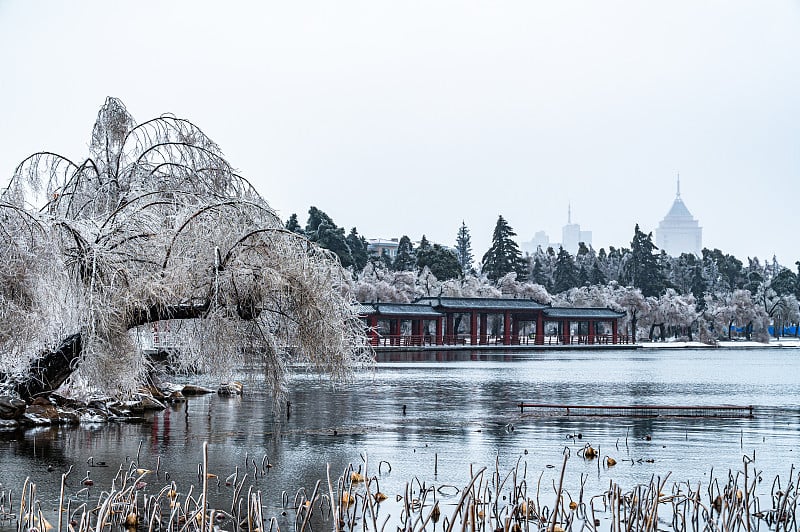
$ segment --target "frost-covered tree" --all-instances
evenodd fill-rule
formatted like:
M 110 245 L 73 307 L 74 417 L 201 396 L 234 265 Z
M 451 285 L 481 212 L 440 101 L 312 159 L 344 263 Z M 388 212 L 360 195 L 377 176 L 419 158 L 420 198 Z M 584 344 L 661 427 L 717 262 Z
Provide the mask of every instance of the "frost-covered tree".
M 713 292 L 724 290 L 731 292 L 744 287 L 746 283 L 746 278 L 742 262 L 732 255 L 726 254 L 716 248 L 712 250 L 705 248 L 702 251 L 702 259 L 710 278 L 708 280 Z
M 74 391 L 80 382 L 107 392 L 124 395 L 135 390 L 149 371 L 140 341 L 148 323 L 172 319 L 179 344 L 174 364 L 196 370 L 231 371 L 247 360 L 259 363 L 276 393 L 282 389 L 288 363 L 302 362 L 341 376 L 355 363 L 366 361 L 370 353 L 347 291 L 347 274 L 331 254 L 287 229 L 262 197 L 228 165 L 219 148 L 198 127 L 186 120 L 166 115 L 137 125 L 120 100 L 109 98 L 99 111 L 90 142 L 88 159 L 76 162 L 51 152 L 38 152 L 21 162 L 0 200 L 0 370 L 24 397 L 59 385 L 65 378 Z M 31 372 L 50 362 L 61 367 L 57 379 L 32 384 Z
M 472 252 L 470 231 L 463 220 L 462 225 L 457 232 L 456 245 L 456 254 L 461 268 L 464 273 L 468 272 L 472 267 L 473 257 Z
M 650 323 L 649 337 L 651 341 L 655 339 L 654 331 L 657 327 L 660 333 L 659 337 L 662 341 L 666 339 L 668 334 L 678 337 L 684 333 L 691 341 L 692 337 L 691 329 L 698 317 L 693 294 L 682 295 L 672 288 L 668 288 L 660 297 L 647 298 L 648 310 L 643 318 Z
M 741 289 L 730 292 L 719 292 L 715 294 L 707 294 L 704 313 L 705 319 L 712 327 L 716 337 L 726 337 L 731 340 L 733 330 L 735 326 L 743 331 L 747 339 L 754 337 L 759 341 L 768 341 L 768 327 L 770 318 L 764 308 L 755 301 L 749 291 Z
M 439 296 L 442 291 L 442 284 L 427 266 L 421 269 L 417 278 L 417 285 L 419 286 L 422 296 L 426 297 Z
M 398 271 L 393 273 L 391 284 L 400 296 L 397 300 L 397 302 L 411 302 L 422 296 L 422 290 L 417 283 L 417 276 L 415 272 L 405 271 Z
M 466 276 L 461 284 L 462 297 L 498 298 L 502 297 L 501 292 L 493 286 L 489 279 L 484 275 L 471 274 Z
M 620 321 L 623 328 L 629 327 L 632 341 L 636 343 L 637 333 L 638 321 L 649 309 L 645 298 L 639 288 L 621 286 L 615 282 L 609 283 L 609 301 L 614 302 L 610 306 L 616 310 L 623 310 L 626 314 L 625 319 Z
M 609 250 L 607 256 L 602 248 L 598 254 L 598 258 L 600 262 L 600 266 L 608 281 L 613 281 L 622 282 L 624 276 L 623 271 L 626 263 L 630 256 L 630 250 L 623 248 L 616 248 L 613 246 L 609 246 Z

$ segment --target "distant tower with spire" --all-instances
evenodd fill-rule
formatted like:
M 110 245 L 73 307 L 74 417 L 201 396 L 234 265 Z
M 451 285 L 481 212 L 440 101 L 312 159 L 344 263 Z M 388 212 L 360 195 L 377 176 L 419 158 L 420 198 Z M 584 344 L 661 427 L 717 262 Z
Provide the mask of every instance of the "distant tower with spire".
M 562 227 L 562 245 L 564 249 L 570 253 L 574 254 L 578 251 L 580 242 L 584 242 L 588 248 L 592 243 L 592 231 L 581 231 L 580 225 L 576 223 L 572 223 L 571 216 L 571 203 L 568 203 L 568 217 L 567 224 Z
M 689 211 L 681 198 L 680 185 L 680 177 L 678 173 L 676 196 L 671 208 L 656 230 L 656 245 L 670 256 L 676 257 L 683 253 L 690 253 L 700 256 L 702 247 L 702 229 Z

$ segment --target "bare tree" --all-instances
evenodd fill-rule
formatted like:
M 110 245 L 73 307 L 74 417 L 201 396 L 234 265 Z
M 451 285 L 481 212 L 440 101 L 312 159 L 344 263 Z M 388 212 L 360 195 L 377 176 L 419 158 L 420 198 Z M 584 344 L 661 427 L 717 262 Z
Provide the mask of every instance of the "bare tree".
M 99 112 L 90 143 L 90 156 L 79 164 L 55 153 L 39 152 L 20 163 L 7 189 L 0 196 L 0 369 L 8 381 L 24 382 L 46 353 L 61 350 L 74 372 L 65 371 L 73 388 L 84 381 L 101 390 L 125 394 L 138 388 L 148 369 L 136 331 L 156 320 L 180 320 L 181 349 L 175 363 L 192 369 L 226 371 L 247 361 L 260 363 L 274 391 L 282 391 L 288 363 L 302 363 L 341 377 L 354 365 L 371 359 L 347 287 L 347 275 L 334 256 L 284 228 L 281 220 L 245 179 L 236 174 L 215 144 L 192 122 L 166 115 L 137 125 L 120 100 L 108 98 Z

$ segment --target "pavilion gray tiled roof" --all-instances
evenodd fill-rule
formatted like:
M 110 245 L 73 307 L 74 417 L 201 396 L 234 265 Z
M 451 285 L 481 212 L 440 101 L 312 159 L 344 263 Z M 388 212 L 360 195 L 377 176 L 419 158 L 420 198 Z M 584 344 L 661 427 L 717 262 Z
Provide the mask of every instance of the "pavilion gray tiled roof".
M 369 314 L 373 313 L 384 316 L 406 316 L 436 318 L 443 315 L 427 305 L 413 304 L 383 303 L 374 303 L 369 305 L 372 309 Z
M 507 310 L 511 311 L 540 310 L 548 307 L 531 299 L 491 298 L 472 298 L 434 297 L 426 297 L 418 300 L 417 303 L 448 310 L 468 309 L 473 310 Z
M 375 308 L 374 305 L 366 303 L 355 303 L 354 307 L 356 311 L 359 316 L 366 316 L 371 314 L 375 312 Z
M 546 318 L 565 319 L 609 319 L 622 317 L 626 314 L 606 308 L 551 308 L 544 309 L 543 313 Z

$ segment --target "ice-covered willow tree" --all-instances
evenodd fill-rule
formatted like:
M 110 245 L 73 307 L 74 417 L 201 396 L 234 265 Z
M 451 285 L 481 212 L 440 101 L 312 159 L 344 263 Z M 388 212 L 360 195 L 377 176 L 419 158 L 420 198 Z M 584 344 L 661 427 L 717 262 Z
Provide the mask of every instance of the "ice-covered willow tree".
M 125 394 L 137 388 L 149 369 L 136 332 L 159 320 L 173 320 L 172 335 L 180 346 L 174 363 L 195 370 L 225 371 L 254 361 L 261 365 L 274 391 L 282 391 L 288 363 L 302 362 L 339 377 L 371 355 L 363 340 L 363 330 L 346 292 L 347 275 L 334 256 L 288 230 L 263 198 L 225 160 L 219 148 L 190 121 L 166 115 L 137 125 L 120 100 L 109 97 L 99 112 L 91 137 L 89 157 L 81 163 L 50 152 L 39 152 L 22 161 L 0 199 L 0 372 L 7 381 L 23 382 L 46 353 L 66 347 L 71 355 L 68 385 L 84 382 L 104 391 Z

